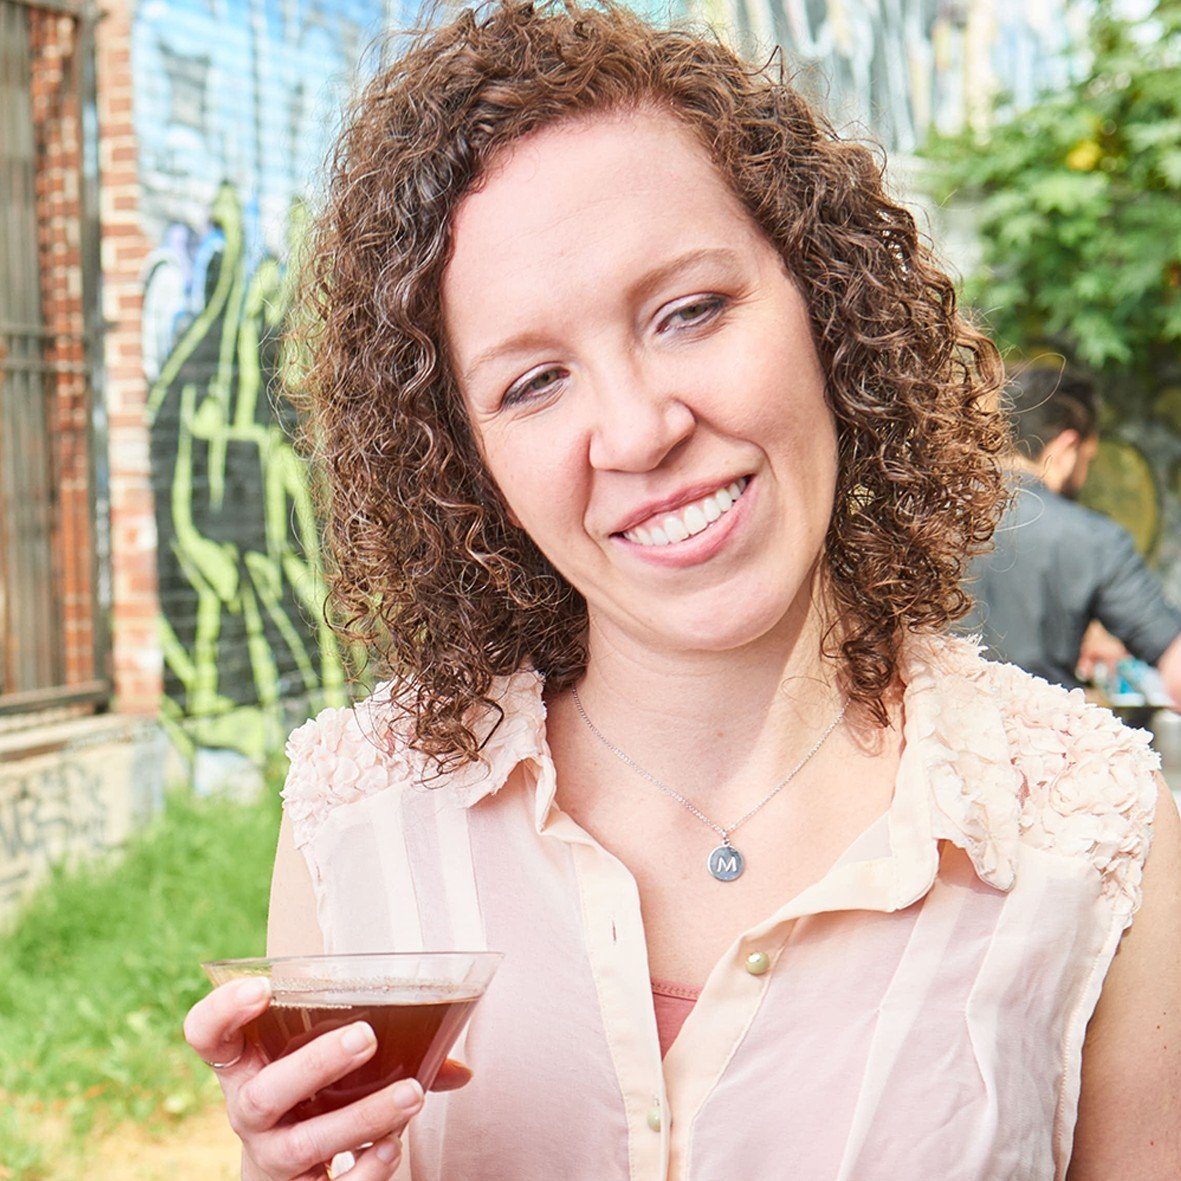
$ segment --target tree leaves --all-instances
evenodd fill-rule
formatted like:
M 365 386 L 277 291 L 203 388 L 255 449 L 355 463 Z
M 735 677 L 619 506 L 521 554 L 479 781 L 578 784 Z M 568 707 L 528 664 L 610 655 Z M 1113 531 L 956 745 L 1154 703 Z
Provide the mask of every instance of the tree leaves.
M 982 310 L 1002 347 L 1053 347 L 1108 376 L 1107 388 L 1142 406 L 1154 389 L 1178 380 L 1181 363 L 1175 344 L 1181 337 L 1181 154 L 1181 0 L 1159 0 L 1148 16 L 1132 22 L 1115 16 L 1110 0 L 1100 0 L 1081 59 L 1091 64 L 1061 91 L 1045 94 L 1028 110 L 991 126 L 986 133 L 933 138 L 925 153 L 934 166 L 939 198 L 972 201 L 977 206 L 983 265 L 965 284 L 965 298 Z

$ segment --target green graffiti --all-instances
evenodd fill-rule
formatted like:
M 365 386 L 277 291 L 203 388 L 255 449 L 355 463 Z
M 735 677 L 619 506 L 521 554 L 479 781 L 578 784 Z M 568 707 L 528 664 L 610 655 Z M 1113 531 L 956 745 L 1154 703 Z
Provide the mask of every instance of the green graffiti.
M 171 689 L 162 712 L 164 724 L 185 753 L 205 745 L 234 748 L 261 762 L 283 739 L 282 698 L 305 695 L 313 707 L 345 702 L 345 676 L 337 639 L 323 618 L 324 583 L 317 521 L 305 470 L 268 398 L 281 358 L 277 342 L 291 302 L 291 268 L 266 257 L 248 274 L 241 207 L 230 185 L 221 186 L 211 216 L 221 236 L 221 253 L 204 305 L 178 337 L 149 393 L 148 411 L 153 433 L 153 468 L 162 569 L 162 613 L 158 628 Z M 307 219 L 301 203 L 294 203 L 287 231 L 293 259 Z M 235 621 L 233 640 L 227 638 L 227 618 Z M 184 594 L 167 593 L 177 583 Z

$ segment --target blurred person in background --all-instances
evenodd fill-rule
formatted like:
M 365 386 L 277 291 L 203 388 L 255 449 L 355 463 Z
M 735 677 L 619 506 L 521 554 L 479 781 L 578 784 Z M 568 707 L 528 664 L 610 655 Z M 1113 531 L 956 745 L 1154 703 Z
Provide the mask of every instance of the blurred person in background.
M 977 601 L 963 628 L 981 634 L 988 656 L 1068 687 L 1078 686 L 1100 661 L 1113 663 L 1128 652 L 1158 669 L 1172 700 L 1181 702 L 1181 612 L 1165 599 L 1159 581 L 1147 568 L 1127 530 L 1111 519 L 1076 502 L 1098 447 L 1098 400 L 1093 379 L 1075 370 L 1033 365 L 1017 372 L 1008 384 L 1015 444 L 1009 460 L 1012 497 L 994 536 L 995 548 L 970 563 L 966 588 Z

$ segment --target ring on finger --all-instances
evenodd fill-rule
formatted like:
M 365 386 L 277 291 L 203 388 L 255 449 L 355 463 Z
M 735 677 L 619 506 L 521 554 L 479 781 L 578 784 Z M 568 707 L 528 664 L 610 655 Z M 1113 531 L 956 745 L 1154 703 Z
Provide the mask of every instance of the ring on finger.
M 225 1062 L 213 1062 L 203 1059 L 204 1064 L 216 1072 L 217 1071 L 228 1069 L 236 1064 L 241 1060 L 245 1053 L 245 1045 L 232 1059 Z

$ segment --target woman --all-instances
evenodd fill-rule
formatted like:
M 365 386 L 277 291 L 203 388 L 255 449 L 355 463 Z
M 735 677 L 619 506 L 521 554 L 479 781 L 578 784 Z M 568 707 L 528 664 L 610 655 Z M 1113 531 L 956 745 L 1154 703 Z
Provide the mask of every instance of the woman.
M 271 954 L 487 946 L 506 954 L 460 1049 L 475 1075 L 452 1095 L 399 1109 L 396 1088 L 319 1119 L 291 1124 L 284 1112 L 373 1051 L 366 1028 L 329 1035 L 264 1068 L 237 1032 L 267 1001 L 240 986 L 218 989 L 190 1012 L 187 1038 L 218 1070 L 248 1178 L 322 1178 L 333 1154 L 374 1140 L 349 1177 L 609 1181 L 626 1178 L 1064 1178 L 1072 1180 L 1175 1177 L 1181 1144 L 1170 1108 L 1181 1068 L 1175 911 L 1181 874 L 1179 824 L 1142 733 L 944 633 L 966 607 L 958 586 L 963 559 L 989 537 L 1000 499 L 996 351 L 956 314 L 954 296 L 864 148 L 839 140 L 789 87 L 704 37 L 652 30 L 621 9 L 502 5 L 422 37 L 361 99 L 342 142 L 306 278 L 308 431 L 328 486 L 334 605 L 345 635 L 367 644 L 392 681 L 354 711 L 328 711 L 293 734 L 268 938 Z M 440 1085 L 466 1081 L 455 1064 Z

